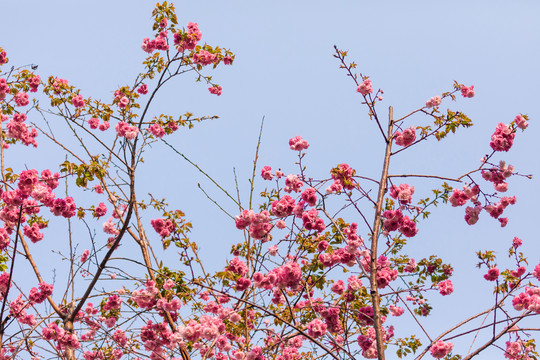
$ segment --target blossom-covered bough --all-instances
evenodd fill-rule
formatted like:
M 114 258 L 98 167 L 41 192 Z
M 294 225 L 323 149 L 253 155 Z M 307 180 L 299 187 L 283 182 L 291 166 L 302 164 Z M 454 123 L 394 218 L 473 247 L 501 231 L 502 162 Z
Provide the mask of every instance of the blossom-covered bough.
M 505 208 L 516 203 L 516 197 L 506 195 L 509 177 L 519 175 L 512 165 L 494 159 L 498 153 L 510 151 L 517 131 L 528 127 L 528 117 L 519 114 L 510 124 L 498 124 L 490 142 L 491 152 L 484 157 L 478 167 L 453 178 L 434 174 L 392 174 L 392 157 L 422 142 L 442 138 L 473 123 L 461 111 L 442 111 L 442 102 L 474 97 L 474 88 L 455 83 L 452 91 L 433 97 L 410 114 L 396 119 L 390 107 L 387 118 L 377 111 L 383 92 L 375 89 L 370 78 L 353 72 L 357 64 L 345 62 L 346 52 L 336 49 L 336 55 L 378 128 L 383 150 L 381 177 L 357 173 L 353 166 L 338 164 L 320 179 L 312 178 L 302 162 L 311 144 L 300 136 L 291 137 L 288 146 L 298 154 L 298 170 L 289 173 L 266 166 L 259 170 L 263 180 L 271 183 L 260 194 L 260 206 L 255 206 L 256 168 L 255 160 L 248 205 L 216 183 L 239 212 L 230 226 L 243 231 L 243 238 L 231 248 L 231 256 L 215 274 L 199 255 L 197 243 L 188 237 L 191 226 L 181 210 L 170 209 L 165 200 L 156 199 L 135 181 L 142 175 L 142 155 L 154 141 L 163 141 L 175 151 L 172 134 L 210 117 L 158 115 L 152 115 L 151 105 L 164 84 L 188 72 L 209 84 L 209 93 L 220 96 L 223 90 L 205 73 L 210 66 L 231 65 L 235 56 L 229 51 L 202 43 L 202 34 L 195 22 L 179 28 L 173 5 L 165 2 L 154 9 L 153 37 L 143 39 L 144 70 L 133 83 L 116 89 L 111 103 L 90 98 L 66 80 L 52 76 L 44 82 L 34 69 L 7 67 L 7 52 L 0 48 L 0 153 L 2 181 L 0 217 L 0 359 L 173 359 L 264 360 L 385 358 L 385 353 L 396 353 L 399 359 L 412 353 L 418 358 L 469 359 L 491 346 L 498 347 L 507 359 L 525 359 L 537 356 L 532 331 L 517 328 L 519 322 L 540 312 L 540 265 L 531 268 L 520 251 L 521 239 L 513 239 L 509 252 L 512 265 L 504 270 L 497 268 L 493 251 L 477 252 L 485 280 L 495 284 L 493 301 L 486 310 L 449 327 L 443 334 L 430 334 L 421 323 L 431 312 L 430 298 L 453 294 L 452 267 L 435 255 L 419 260 L 406 253 L 408 239 L 421 235 L 419 223 L 441 202 L 464 208 L 465 221 L 473 226 L 481 216 L 496 218 L 501 226 L 506 226 Z M 6 155 L 24 146 L 41 148 L 41 142 L 50 142 L 58 148 L 59 157 L 50 156 L 50 164 L 37 163 L 38 169 L 5 163 Z M 66 276 L 56 283 L 42 270 L 50 265 L 43 249 L 55 250 L 64 261 L 56 265 Z M 415 199 L 415 178 L 444 182 L 431 198 Z M 457 349 L 450 340 L 485 332 L 485 342 L 473 349 Z M 407 316 L 419 326 L 408 336 L 394 336 Z M 177 248 L 180 260 L 170 261 L 166 254 Z M 422 123 L 410 123 L 421 113 L 428 119 Z M 60 119 L 71 136 L 61 135 Z

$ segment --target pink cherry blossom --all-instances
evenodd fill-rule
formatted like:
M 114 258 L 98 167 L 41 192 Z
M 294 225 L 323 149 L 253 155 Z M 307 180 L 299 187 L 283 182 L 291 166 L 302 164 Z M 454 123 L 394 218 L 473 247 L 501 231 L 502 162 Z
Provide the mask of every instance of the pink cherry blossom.
M 96 118 L 93 117 L 88 120 L 88 124 L 89 124 L 91 129 L 97 129 L 99 125 L 99 120 Z
M 275 216 L 280 217 L 285 217 L 291 215 L 296 202 L 289 195 L 285 195 L 280 199 L 273 202 L 272 203 L 272 212 Z
M 343 294 L 345 290 L 344 282 L 342 280 L 338 280 L 333 284 L 331 288 L 332 292 L 333 292 L 339 295 Z
M 83 253 L 80 258 L 80 262 L 82 263 L 86 262 L 88 258 L 90 253 L 88 249 L 85 249 Z
M 119 230 L 117 229 L 115 224 L 112 223 L 113 218 L 109 218 L 108 221 L 103 224 L 103 231 L 108 234 L 114 235 L 118 235 L 119 234 Z
M 41 80 L 40 76 L 38 75 L 36 75 L 28 79 L 28 84 L 30 88 L 30 92 L 37 92 L 37 90 L 40 84 Z
M 271 167 L 269 166 L 265 166 L 262 168 L 261 175 L 264 180 L 272 180 L 274 175 L 272 175 L 271 171 Z
M 436 97 L 431 97 L 426 103 L 426 107 L 428 108 L 437 107 L 440 105 L 442 100 L 440 96 L 434 96 Z
M 24 226 L 23 231 L 26 236 L 34 243 L 35 243 L 43 239 L 43 234 L 39 232 L 40 229 L 37 223 L 33 223 L 31 227 L 27 225 Z
M 528 127 L 528 123 L 526 118 L 525 117 L 521 115 L 517 115 L 515 119 L 514 120 L 516 124 L 517 127 L 523 130 L 524 130 Z
M 318 213 L 319 213 L 316 209 L 312 209 L 308 211 L 307 211 L 302 214 L 302 219 L 304 228 L 307 230 L 315 230 L 319 232 L 320 232 L 324 231 L 325 227 L 324 221 L 322 219 L 318 217 Z
M 406 129 L 402 132 L 398 131 L 394 134 L 395 143 L 401 146 L 406 147 L 412 144 L 416 139 L 416 129 L 414 126 L 410 126 L 412 127 Z
M 390 305 L 389 309 L 392 315 L 398 317 L 402 315 L 404 313 L 404 309 L 398 306 L 392 305 Z
M 369 93 L 373 93 L 373 91 L 372 84 L 370 79 L 366 79 L 358 86 L 357 91 L 358 92 L 365 96 L 369 94 Z
M 124 97 L 121 97 L 118 103 L 118 106 L 121 108 L 126 108 L 129 104 L 129 100 L 126 96 L 122 96 Z
M 465 221 L 466 221 L 468 225 L 473 225 L 478 221 L 479 217 L 479 213 L 481 212 L 482 208 L 481 206 L 475 206 L 474 208 L 472 207 L 467 207 L 465 211 L 466 215 L 465 216 Z
M 311 321 L 308 325 L 308 334 L 314 338 L 318 338 L 324 335 L 327 331 L 327 326 L 320 319 L 316 319 Z
M 300 192 L 301 188 L 304 184 L 296 175 L 292 174 L 291 174 L 286 177 L 284 191 L 290 193 L 294 191 L 295 192 Z
M 401 184 L 397 186 L 393 185 L 390 189 L 390 196 L 395 199 L 399 200 L 401 204 L 410 204 L 412 200 L 412 196 L 414 193 L 414 186 L 411 186 L 407 184 Z
M 276 221 L 275 225 L 278 229 L 282 229 L 286 228 L 286 224 L 285 221 L 284 221 L 280 219 L 281 220 Z
M 165 131 L 162 126 L 156 123 L 155 123 L 151 125 L 148 130 L 156 137 L 158 138 L 162 138 L 165 134 Z
M 315 206 L 317 203 L 317 194 L 315 189 L 313 188 L 307 188 L 301 195 L 302 199 L 310 206 Z
M 408 216 L 403 216 L 401 224 L 399 230 L 402 234 L 408 237 L 413 237 L 418 233 L 418 229 L 416 228 L 416 224 L 414 221 L 410 220 Z
M 484 278 L 489 281 L 494 281 L 498 279 L 500 273 L 498 269 L 496 268 L 490 268 L 487 273 L 487 274 L 484 275 Z
M 453 344 L 449 342 L 447 343 L 444 342 L 440 340 L 436 342 L 431 346 L 430 351 L 432 356 L 439 359 L 445 357 L 448 353 L 452 351 L 453 347 Z
M 99 125 L 99 129 L 100 131 L 104 131 L 108 129 L 110 127 L 110 123 L 107 121 L 105 121 Z
M 146 95 L 148 92 L 148 88 L 146 84 L 142 84 L 138 87 L 137 92 L 142 95 Z
M 526 272 L 526 268 L 524 266 L 520 266 L 517 270 L 513 270 L 510 272 L 513 277 L 519 278 Z
M 85 102 L 83 99 L 82 95 L 77 95 L 72 98 L 72 103 L 76 108 L 83 107 L 85 106 Z
M 107 213 L 107 209 L 105 204 L 101 202 L 102 203 L 99 203 L 98 207 L 96 207 L 94 212 L 94 216 L 98 218 L 103 216 Z
M 461 93 L 463 97 L 470 98 L 474 97 L 475 93 L 474 91 L 474 87 L 472 84 L 470 87 L 464 86 L 461 87 Z
M 506 343 L 506 349 L 504 354 L 505 358 L 513 360 L 529 360 L 534 359 L 527 354 L 534 349 L 531 347 L 525 347 L 522 340 L 518 340 L 514 342 L 508 341 Z
M 21 107 L 26 106 L 29 104 L 29 97 L 27 93 L 25 92 L 19 92 L 14 96 L 14 100 L 16 105 Z
M 300 151 L 305 150 L 309 148 L 309 143 L 301 137 L 300 136 L 296 136 L 290 139 L 289 140 L 289 145 L 291 150 Z
M 233 273 L 238 275 L 243 276 L 247 274 L 248 270 L 247 266 L 244 261 L 241 260 L 237 257 L 235 257 L 229 264 L 226 269 L 227 270 L 233 272 Z
M 444 296 L 449 295 L 454 291 L 452 282 L 450 281 L 452 280 L 447 280 L 439 282 L 438 287 L 440 294 Z
M 211 94 L 216 94 L 214 95 L 220 96 L 222 93 L 222 87 L 218 85 L 214 85 L 214 86 L 208 88 L 208 89 Z
M 199 50 L 201 51 L 194 53 L 192 59 L 193 63 L 198 64 L 205 66 L 213 63 L 215 62 L 217 57 L 216 54 L 213 54 L 206 50 Z
M 115 128 L 119 137 L 124 137 L 127 139 L 133 139 L 137 136 L 139 131 L 138 127 L 134 126 L 131 126 L 125 122 L 121 121 L 115 127 Z
M 153 219 L 152 221 L 151 219 L 151 224 L 155 231 L 163 238 L 170 236 L 171 233 L 175 230 L 176 226 L 170 219 Z
M 532 274 L 536 279 L 540 281 L 540 263 L 534 268 L 534 272 L 533 270 Z
M 356 171 L 347 164 L 343 163 L 339 165 L 331 170 L 331 175 L 335 182 L 331 187 L 332 192 L 339 192 L 341 189 L 352 190 L 356 187 L 356 183 L 353 178 L 356 172 Z
M 495 131 L 491 138 L 490 146 L 493 150 L 498 151 L 503 151 L 507 152 L 512 147 L 515 136 L 515 133 L 511 127 L 503 123 L 499 123 L 497 126 Z

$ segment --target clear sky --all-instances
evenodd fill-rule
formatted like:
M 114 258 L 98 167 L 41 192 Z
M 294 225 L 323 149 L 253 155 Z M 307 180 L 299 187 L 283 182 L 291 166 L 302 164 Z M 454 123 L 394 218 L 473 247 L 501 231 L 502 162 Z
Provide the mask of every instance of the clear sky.
M 479 165 L 479 159 L 489 151 L 490 136 L 499 122 L 510 123 L 519 112 L 531 116 L 529 130 L 518 134 L 511 152 L 497 155 L 495 160 L 506 159 L 522 174 L 540 175 L 537 144 L 538 124 L 540 29 L 538 1 L 479 1 L 235 1 L 175 1 L 180 26 L 197 21 L 205 42 L 230 49 L 237 55 L 233 67 L 222 67 L 213 73 L 214 81 L 224 87 L 220 98 L 209 94 L 207 87 L 189 75 L 165 88 L 152 110 L 156 113 L 182 113 L 190 111 L 198 115 L 219 115 L 221 119 L 204 123 L 168 139 L 233 193 L 235 167 L 245 201 L 260 121 L 265 118 L 259 166 L 267 165 L 296 173 L 295 154 L 288 149 L 287 139 L 299 134 L 311 143 L 306 160 L 309 172 L 316 178 L 327 177 L 330 168 L 345 161 L 362 175 L 379 178 L 383 148 L 374 123 L 370 121 L 352 82 L 345 76 L 333 54 L 333 46 L 350 51 L 349 60 L 358 63 L 358 70 L 372 79 L 374 87 L 385 90 L 378 112 L 385 114 L 388 106 L 393 106 L 397 118 L 421 106 L 431 97 L 451 89 L 454 80 L 475 87 L 476 97 L 442 105 L 468 114 L 476 125 L 440 143 L 428 142 L 395 158 L 391 173 L 434 173 L 454 177 Z M 7 52 L 12 64 L 38 64 L 42 78 L 52 73 L 81 88 L 83 95 L 111 101 L 115 88 L 131 83 L 140 70 L 145 54 L 140 47 L 143 38 L 151 36 L 151 14 L 155 1 L 3 1 L 1 2 L 0 44 Z M 503 229 L 483 212 L 479 223 L 471 228 L 463 221 L 464 209 L 447 206 L 433 211 L 433 217 L 419 225 L 420 234 L 411 241 L 410 254 L 417 258 L 436 252 L 454 265 L 456 293 L 450 297 L 434 300 L 435 311 L 424 323 L 435 334 L 491 303 L 491 291 L 476 266 L 475 250 L 491 248 L 499 253 L 501 267 L 511 266 L 504 255 L 514 235 L 523 239 L 531 265 L 539 263 L 540 246 L 535 225 L 538 220 L 538 181 L 515 177 L 510 179 L 508 195 L 516 195 L 519 203 L 506 211 L 511 223 Z M 185 211 L 194 224 L 193 239 L 198 240 L 208 260 L 224 263 L 229 245 L 242 241 L 232 222 L 197 189 L 198 182 L 235 215 L 235 209 L 210 183 L 160 143 L 145 155 L 144 177 L 139 184 L 157 197 L 167 197 L 172 205 Z M 441 183 L 412 182 L 420 198 Z M 32 168 L 32 159 L 21 150 L 19 162 Z M 426 119 L 414 118 L 408 125 L 417 125 Z M 257 191 L 267 185 L 258 177 Z

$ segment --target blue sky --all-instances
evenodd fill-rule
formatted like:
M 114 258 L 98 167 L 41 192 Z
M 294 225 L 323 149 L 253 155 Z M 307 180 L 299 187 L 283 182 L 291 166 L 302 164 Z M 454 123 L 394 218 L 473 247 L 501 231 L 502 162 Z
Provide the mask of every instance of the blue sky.
M 358 70 L 372 79 L 374 87 L 384 89 L 384 99 L 377 108 L 383 114 L 391 104 L 397 117 L 423 105 L 429 98 L 451 89 L 453 81 L 475 86 L 476 95 L 472 100 L 459 97 L 457 103 L 443 103 L 443 108 L 462 109 L 476 125 L 440 143 L 430 142 L 395 157 L 391 173 L 434 173 L 453 177 L 474 168 L 489 150 L 489 140 L 498 122 L 510 123 L 518 113 L 529 114 L 531 127 L 524 133 L 518 133 L 512 150 L 495 158 L 511 162 L 521 174 L 540 174 L 537 153 L 538 120 L 540 24 L 537 20 L 540 4 L 536 1 L 369 2 L 365 1 L 225 2 L 211 1 L 175 2 L 179 23 L 198 22 L 205 42 L 230 49 L 237 55 L 234 65 L 213 71 L 214 80 L 224 87 L 220 98 L 209 94 L 206 86 L 189 75 L 166 87 L 151 110 L 156 113 L 185 113 L 219 115 L 221 119 L 201 124 L 170 139 L 183 152 L 234 193 L 233 167 L 238 175 L 243 196 L 247 195 L 257 134 L 261 119 L 266 117 L 259 164 L 294 172 L 295 154 L 287 148 L 287 139 L 299 134 L 311 143 L 305 163 L 315 178 L 327 177 L 330 168 L 341 162 L 349 163 L 359 174 L 378 178 L 383 150 L 374 122 L 370 122 L 353 85 L 332 56 L 334 44 L 349 52 L 349 60 L 358 63 Z M 4 2 L 0 7 L 3 16 L 0 22 L 0 45 L 7 51 L 12 64 L 38 64 L 40 75 L 54 74 L 81 88 L 83 95 L 112 100 L 114 90 L 133 81 L 146 54 L 139 49 L 143 38 L 151 36 L 151 17 L 154 1 L 96 1 L 89 2 L 37 1 Z M 518 196 L 518 204 L 506 211 L 511 223 L 503 229 L 483 212 L 480 222 L 472 228 L 463 222 L 464 208 L 438 208 L 429 220 L 419 225 L 420 232 L 410 250 L 416 258 L 433 253 L 443 254 L 454 265 L 456 294 L 442 300 L 426 323 L 435 333 L 453 323 L 457 317 L 484 308 L 492 293 L 480 276 L 484 273 L 475 269 L 475 250 L 493 248 L 500 254 L 502 267 L 505 252 L 514 236 L 524 239 L 524 250 L 531 253 L 530 264 L 538 264 L 540 249 L 535 229 L 539 199 L 537 179 L 511 178 L 509 194 Z M 160 176 L 144 175 L 139 184 L 183 210 L 194 223 L 193 239 L 200 239 L 203 254 L 210 259 L 223 262 L 226 248 L 241 239 L 228 220 L 197 188 L 198 181 L 230 211 L 236 211 L 203 177 L 159 143 L 145 157 L 144 173 Z M 420 197 L 440 183 L 419 181 L 414 184 Z M 31 153 L 22 151 L 16 160 L 32 168 Z M 256 189 L 263 190 L 266 185 L 259 178 Z M 409 125 L 417 125 L 422 119 L 413 117 Z

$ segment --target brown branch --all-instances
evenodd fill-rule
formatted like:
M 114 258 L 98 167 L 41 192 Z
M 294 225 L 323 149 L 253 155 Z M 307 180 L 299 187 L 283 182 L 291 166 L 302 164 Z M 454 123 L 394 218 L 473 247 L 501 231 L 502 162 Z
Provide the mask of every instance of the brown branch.
M 393 122 L 393 108 L 389 106 L 388 137 L 386 143 L 386 148 L 381 177 L 379 184 L 379 188 L 373 228 L 371 248 L 370 275 L 370 293 L 372 301 L 374 316 L 374 328 L 376 333 L 378 360 L 384 360 L 385 356 L 384 352 L 385 348 L 383 335 L 382 322 L 380 308 L 380 299 L 377 284 L 377 248 L 381 222 L 381 214 L 386 188 L 392 146 Z
M 471 354 L 464 358 L 462 359 L 464 360 L 468 360 L 477 355 L 491 345 L 497 340 L 509 331 L 509 329 L 513 327 L 515 325 L 525 317 L 531 313 L 531 311 L 527 311 L 510 324 L 502 331 L 497 335 L 488 341 Z

